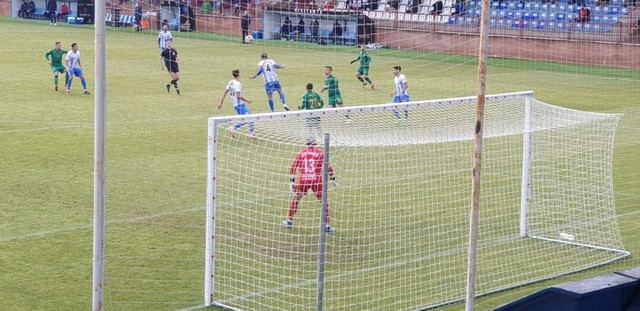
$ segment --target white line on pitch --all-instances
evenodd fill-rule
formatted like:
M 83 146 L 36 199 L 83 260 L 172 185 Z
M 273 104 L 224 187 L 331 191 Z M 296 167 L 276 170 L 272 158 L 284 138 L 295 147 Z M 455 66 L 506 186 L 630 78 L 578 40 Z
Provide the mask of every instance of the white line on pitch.
M 46 236 L 57 234 L 66 233 L 79 230 L 83 230 L 92 229 L 94 225 L 81 225 L 79 226 L 69 227 L 65 228 L 50 230 L 29 233 L 17 236 L 8 237 L 4 237 L 0 238 L 0 242 L 16 241 L 21 240 Z M 175 211 L 161 213 L 127 219 L 119 220 L 107 221 L 107 224 L 114 224 L 133 223 L 161 217 L 174 215 L 196 211 L 200 210 L 204 210 L 204 207 L 196 207 L 198 208 L 193 208 Z

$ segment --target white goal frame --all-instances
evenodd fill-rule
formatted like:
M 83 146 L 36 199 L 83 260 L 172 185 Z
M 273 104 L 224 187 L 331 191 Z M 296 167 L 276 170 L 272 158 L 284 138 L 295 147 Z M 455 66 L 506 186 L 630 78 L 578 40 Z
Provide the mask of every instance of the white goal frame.
M 410 108 L 441 107 L 465 104 L 476 104 L 477 96 L 469 96 L 446 99 L 406 102 L 408 103 L 394 103 L 312 110 L 294 111 L 261 114 L 212 117 L 208 118 L 207 179 L 205 264 L 204 287 L 204 307 L 217 306 L 230 310 L 239 310 L 215 300 L 216 222 L 216 194 L 217 138 L 222 124 L 227 124 L 231 122 L 244 122 L 272 120 L 297 119 L 303 120 L 307 117 L 316 116 L 352 115 L 361 112 L 389 112 L 403 108 Z M 523 143 L 520 212 L 519 236 L 523 238 L 531 238 L 595 249 L 610 251 L 619 254 L 615 258 L 596 264 L 592 267 L 601 266 L 628 256 L 630 252 L 624 250 L 574 242 L 569 239 L 556 239 L 538 236 L 531 234 L 528 229 L 528 220 L 530 193 L 530 176 L 533 151 L 532 138 L 534 91 L 523 91 L 490 95 L 486 96 L 487 101 L 505 99 L 525 99 L 525 117 L 522 126 L 524 138 Z M 529 284 L 580 271 L 586 269 L 583 267 L 550 276 L 545 276 L 528 281 L 518 286 Z M 456 299 L 449 301 L 425 307 L 427 309 L 461 301 L 465 299 Z M 509 287 L 494 289 L 475 296 L 481 296 L 513 288 Z M 474 123 L 468 126 L 473 127 Z M 317 303 L 321 306 L 321 302 Z

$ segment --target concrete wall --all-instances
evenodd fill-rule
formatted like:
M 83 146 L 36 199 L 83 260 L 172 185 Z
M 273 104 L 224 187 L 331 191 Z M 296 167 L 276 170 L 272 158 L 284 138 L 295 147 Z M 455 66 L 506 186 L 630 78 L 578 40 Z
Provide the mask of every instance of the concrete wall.
M 12 16 L 12 1 L 10 0 L 0 0 L 0 16 Z M 16 14 L 17 16 L 17 11 Z
M 640 69 L 640 46 L 631 44 L 619 43 L 597 43 L 572 40 L 544 38 L 528 39 L 513 37 L 491 36 L 489 54 L 495 57 L 547 61 L 566 63 L 587 64 Z M 383 43 L 389 47 L 470 55 L 476 55 L 479 44 L 477 35 L 436 32 L 394 31 L 379 28 L 376 38 L 377 42 Z

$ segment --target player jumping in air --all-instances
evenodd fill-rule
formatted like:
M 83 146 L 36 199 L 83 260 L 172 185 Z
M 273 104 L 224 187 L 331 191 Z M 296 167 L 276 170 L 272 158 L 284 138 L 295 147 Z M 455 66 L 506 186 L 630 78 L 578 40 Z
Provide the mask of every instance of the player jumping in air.
M 80 60 L 80 53 L 78 49 L 77 43 L 72 43 L 70 52 L 66 54 L 65 61 L 65 66 L 67 71 L 68 79 L 66 83 L 66 93 L 70 94 L 71 87 L 74 76 L 80 78 L 83 89 L 86 95 L 90 94 L 87 88 L 87 84 L 85 79 L 83 75 L 83 71 L 82 66 Z
M 322 150 L 316 147 L 316 141 L 310 138 L 307 142 L 307 146 L 296 155 L 290 169 L 290 190 L 295 194 L 289 205 L 288 218 L 282 222 L 283 226 L 289 229 L 293 227 L 293 220 L 298 208 L 299 202 L 311 188 L 318 200 L 322 199 L 323 184 L 322 183 L 322 168 L 324 159 L 324 155 Z M 329 225 L 329 206 L 327 202 L 326 224 L 325 231 L 328 233 L 334 233 L 336 230 Z M 328 172 L 331 182 L 336 188 L 338 185 L 334 174 L 333 167 L 329 164 Z M 300 172 L 299 178 L 296 182 L 296 173 Z
M 240 73 L 238 69 L 232 70 L 233 79 L 229 81 L 225 89 L 223 96 L 218 105 L 218 109 L 222 108 L 224 101 L 225 97 L 229 94 L 232 100 L 233 106 L 236 111 L 238 115 L 246 115 L 250 114 L 247 104 L 251 103 L 251 101 L 243 97 L 242 88 L 240 81 Z M 233 138 L 237 138 L 237 130 L 247 123 L 239 122 L 234 125 L 230 130 Z M 254 126 L 253 122 L 248 122 L 249 130 L 249 137 L 255 138 Z
M 338 79 L 333 76 L 332 71 L 332 66 L 325 66 L 325 88 L 321 89 L 321 93 L 328 90 L 328 104 L 334 108 L 338 106 L 341 107 L 343 106 L 343 102 L 339 88 L 339 83 Z M 349 115 L 346 115 L 347 120 L 351 120 L 350 119 Z
M 368 83 L 373 91 L 374 87 L 374 83 L 370 79 L 368 75 L 369 71 L 369 67 L 371 62 L 371 58 L 366 49 L 365 45 L 360 45 L 361 49 L 357 58 L 351 61 L 351 65 L 352 64 L 357 61 L 359 61 L 359 66 L 357 70 L 356 75 L 357 79 L 361 82 L 363 87 L 366 87 Z
M 410 97 L 408 91 L 408 85 L 407 80 L 405 76 L 401 70 L 401 66 L 394 66 L 394 76 L 395 91 L 391 92 L 391 96 L 393 96 L 393 103 L 410 102 Z M 400 112 L 396 109 L 393 110 L 395 116 L 400 120 Z M 408 108 L 404 107 L 404 113 L 405 119 L 408 119 Z
M 172 47 L 172 40 L 166 42 L 166 47 L 161 53 L 161 62 L 164 66 L 162 69 L 166 68 L 170 75 L 171 79 L 170 83 L 166 85 L 167 92 L 170 92 L 171 85 L 174 85 L 177 94 L 180 95 L 180 90 L 178 86 L 177 82 L 180 78 L 179 66 L 178 61 L 178 54 L 177 50 Z
M 317 93 L 313 91 L 313 84 L 309 82 L 306 86 L 307 91 L 302 98 L 301 104 L 299 107 L 300 110 L 307 110 L 320 109 L 324 106 L 324 102 L 322 98 Z M 320 116 L 309 116 L 305 119 L 308 132 L 308 136 L 313 137 L 321 137 Z
M 63 56 L 68 52 L 61 49 L 61 42 L 55 42 L 55 48 L 50 50 L 45 54 L 45 58 L 48 62 L 51 67 L 54 77 L 53 82 L 54 80 L 54 90 L 58 92 L 58 84 L 59 74 L 65 74 L 65 86 L 67 83 L 68 77 L 65 73 L 65 67 L 62 62 Z
M 275 63 L 272 59 L 269 59 L 267 53 L 262 53 L 261 60 L 258 65 L 258 70 L 254 76 L 250 77 L 250 79 L 254 79 L 260 75 L 262 75 L 265 81 L 265 90 L 268 97 L 268 104 L 271 112 L 275 111 L 274 110 L 274 103 L 272 93 L 277 90 L 284 109 L 289 112 L 289 109 L 286 103 L 286 99 L 277 75 L 276 70 L 284 68 L 284 65 L 279 64 Z

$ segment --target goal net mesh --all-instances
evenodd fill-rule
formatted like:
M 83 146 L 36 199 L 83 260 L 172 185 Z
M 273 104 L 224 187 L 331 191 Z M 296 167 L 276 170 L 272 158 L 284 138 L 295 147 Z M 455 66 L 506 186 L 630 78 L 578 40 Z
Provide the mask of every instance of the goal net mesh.
M 283 226 L 293 195 L 289 188 L 289 170 L 294 157 L 312 137 L 322 146 L 322 133 L 330 133 L 330 158 L 339 186 L 328 189 L 330 224 L 337 231 L 327 235 L 323 303 L 325 310 L 410 310 L 441 305 L 461 300 L 465 293 L 474 126 L 475 97 L 409 103 L 404 105 L 386 105 L 256 116 L 212 119 L 210 130 L 215 129 L 215 162 L 216 202 L 213 298 L 216 304 L 247 310 L 310 310 L 316 308 L 318 256 L 321 203 L 311 191 L 302 199 L 290 229 Z M 531 98 L 529 192 L 526 235 L 520 235 L 521 201 L 527 94 L 489 96 L 485 114 L 477 293 L 485 294 L 604 264 L 627 255 L 620 238 L 612 191 L 612 148 L 619 115 L 583 112 L 556 107 Z M 245 123 L 236 139 L 228 132 L 239 122 Z

